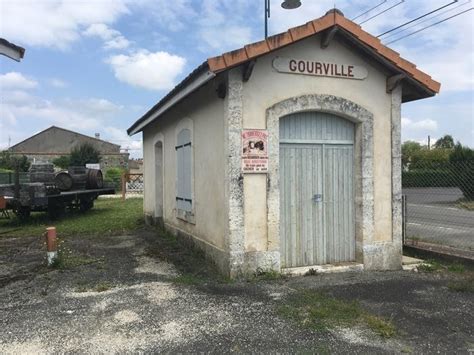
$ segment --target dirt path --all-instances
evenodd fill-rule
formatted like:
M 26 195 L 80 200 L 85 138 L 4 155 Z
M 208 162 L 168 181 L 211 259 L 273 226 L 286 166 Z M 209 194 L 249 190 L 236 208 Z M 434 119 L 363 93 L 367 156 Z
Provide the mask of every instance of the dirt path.
M 230 282 L 215 276 L 213 266 L 202 262 L 200 254 L 179 246 L 172 238 L 157 237 L 156 232 L 144 230 L 130 236 L 70 239 L 61 246 L 67 256 L 55 271 L 45 268 L 43 245 L 38 238 L 0 239 L 0 353 L 36 353 L 71 352 L 86 353 L 151 352 L 277 352 L 358 353 L 403 352 L 466 352 L 474 347 L 473 328 L 473 298 L 471 292 L 454 292 L 447 287 L 453 275 L 399 272 L 391 273 L 365 273 L 316 276 L 256 282 L 252 281 Z M 398 332 L 393 338 L 385 339 L 363 326 L 339 327 L 314 331 L 281 316 L 276 311 L 301 289 L 317 289 L 342 300 L 358 299 L 364 309 L 392 320 Z

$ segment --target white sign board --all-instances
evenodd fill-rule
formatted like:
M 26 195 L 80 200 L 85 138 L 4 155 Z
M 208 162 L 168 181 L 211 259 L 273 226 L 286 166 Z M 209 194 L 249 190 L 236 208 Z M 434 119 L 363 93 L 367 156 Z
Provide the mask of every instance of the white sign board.
M 268 172 L 268 130 L 251 129 L 251 130 L 242 130 L 242 173 L 264 173 Z
M 304 75 L 321 76 L 363 80 L 367 77 L 368 73 L 367 69 L 363 67 L 350 64 L 343 64 L 331 62 L 326 62 L 300 59 L 276 57 L 273 61 L 273 66 L 276 71 L 283 73 L 300 74 Z
M 100 168 L 100 164 L 98 163 L 89 163 L 91 164 L 86 164 L 86 168 L 91 169 L 95 169 L 99 170 Z

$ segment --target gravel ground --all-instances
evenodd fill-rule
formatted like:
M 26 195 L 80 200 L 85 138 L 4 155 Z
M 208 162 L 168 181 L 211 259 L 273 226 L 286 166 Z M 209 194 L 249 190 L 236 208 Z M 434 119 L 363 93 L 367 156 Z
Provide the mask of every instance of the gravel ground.
M 473 323 L 473 298 L 471 292 L 453 292 L 447 286 L 452 279 L 466 277 L 448 273 L 388 272 L 384 273 L 353 273 L 311 276 L 272 281 L 221 282 L 211 276 L 187 283 L 178 282 L 183 274 L 183 265 L 192 268 L 197 266 L 161 251 L 158 257 L 149 251 L 160 249 L 159 239 L 154 231 L 144 230 L 129 236 L 71 239 L 65 243 L 75 264 L 55 270 L 44 267 L 44 246 L 39 238 L 0 238 L 0 353 L 97 353 L 150 352 L 275 353 L 309 352 L 314 353 L 411 353 L 467 353 L 474 348 Z M 294 291 L 309 288 L 320 289 L 337 298 L 351 300 L 356 299 L 370 312 L 391 319 L 398 329 L 396 337 L 385 339 L 362 327 L 340 328 L 323 331 L 306 329 L 277 315 L 276 308 Z

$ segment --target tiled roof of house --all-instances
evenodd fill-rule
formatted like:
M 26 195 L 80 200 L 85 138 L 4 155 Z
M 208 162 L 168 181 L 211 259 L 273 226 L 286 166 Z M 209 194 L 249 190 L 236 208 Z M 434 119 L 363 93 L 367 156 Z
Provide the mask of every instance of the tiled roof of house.
M 418 69 L 416 65 L 403 58 L 395 51 L 382 44 L 378 38 L 364 31 L 359 25 L 344 17 L 338 9 L 331 9 L 324 16 L 297 27 L 291 28 L 285 32 L 269 37 L 265 40 L 249 44 L 239 49 L 234 50 L 215 57 L 209 58 L 192 72 L 127 130 L 129 134 L 134 134 L 141 130 L 150 120 L 152 116 L 157 117 L 156 112 L 168 109 L 167 105 L 178 103 L 182 98 L 172 103 L 174 98 L 200 75 L 206 72 L 211 75 L 209 79 L 221 72 L 255 59 L 271 52 L 327 30 L 335 26 L 355 38 L 357 43 L 364 45 L 372 55 L 382 59 L 391 66 L 399 70 L 425 90 L 424 97 L 432 96 L 440 91 L 440 83 L 434 80 L 427 74 Z
M 285 32 L 272 36 L 262 41 L 253 43 L 236 50 L 208 59 L 207 62 L 211 71 L 215 73 L 228 69 L 298 41 L 319 33 L 333 26 L 337 26 L 347 31 L 387 60 L 389 61 L 408 74 L 414 79 L 425 86 L 433 92 L 438 93 L 440 88 L 440 83 L 432 79 L 430 76 L 416 68 L 416 65 L 404 59 L 395 51 L 382 44 L 379 39 L 364 31 L 360 26 L 346 18 L 337 10 L 331 10 L 324 16 L 297 27 L 291 28 Z

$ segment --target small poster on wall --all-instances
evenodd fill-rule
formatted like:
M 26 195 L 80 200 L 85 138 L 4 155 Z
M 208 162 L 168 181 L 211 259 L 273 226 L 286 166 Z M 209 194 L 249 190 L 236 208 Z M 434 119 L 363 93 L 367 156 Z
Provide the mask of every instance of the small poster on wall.
M 268 173 L 268 131 L 260 129 L 242 130 L 242 173 Z

